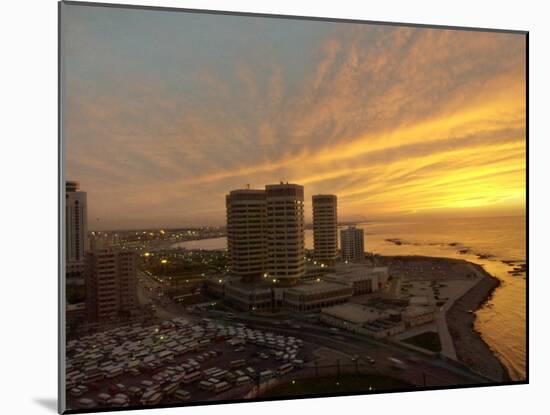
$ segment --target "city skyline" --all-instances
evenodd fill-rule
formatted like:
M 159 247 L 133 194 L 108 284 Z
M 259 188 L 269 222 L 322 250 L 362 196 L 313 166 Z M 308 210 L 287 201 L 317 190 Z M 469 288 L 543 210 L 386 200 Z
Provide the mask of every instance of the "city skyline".
M 343 221 L 385 218 L 406 215 L 496 216 L 525 214 L 525 58 L 524 37 L 514 34 L 275 19 L 238 16 L 204 16 L 196 14 L 82 7 L 65 9 L 70 18 L 64 23 L 66 104 L 66 178 L 79 181 L 89 194 L 89 230 L 187 226 L 191 224 L 224 225 L 223 202 L 226 190 L 286 181 L 306 185 L 306 223 L 311 223 L 310 195 L 331 192 L 339 195 L 339 214 Z
M 82 4 L 60 2 L 60 121 L 61 177 L 65 191 L 61 212 L 59 412 L 121 409 L 241 401 L 454 388 L 528 383 L 527 310 L 528 269 L 526 198 L 527 104 L 526 99 L 527 33 L 275 17 Z

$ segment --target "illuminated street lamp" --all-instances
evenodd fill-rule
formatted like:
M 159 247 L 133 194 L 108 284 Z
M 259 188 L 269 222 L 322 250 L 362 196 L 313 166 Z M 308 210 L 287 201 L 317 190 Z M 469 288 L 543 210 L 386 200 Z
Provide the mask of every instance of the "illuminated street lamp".
M 162 260 L 161 258 L 160 264 L 161 262 L 162 272 L 165 276 L 166 274 L 166 265 L 168 262 L 168 260 L 164 258 Z

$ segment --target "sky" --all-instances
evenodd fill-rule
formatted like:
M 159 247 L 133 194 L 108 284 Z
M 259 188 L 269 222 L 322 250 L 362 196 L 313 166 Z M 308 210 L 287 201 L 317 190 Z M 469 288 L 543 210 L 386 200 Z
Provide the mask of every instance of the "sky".
M 526 196 L 526 121 L 525 36 L 520 34 L 434 29 L 397 26 L 78 6 L 64 4 L 62 14 L 63 88 L 63 133 L 65 141 L 66 179 L 80 181 L 81 189 L 88 193 L 88 227 L 93 230 L 225 224 L 225 193 L 243 187 L 259 188 L 282 180 L 305 186 L 306 222 L 311 219 L 311 195 L 321 193 L 337 194 L 340 220 L 372 220 L 408 216 L 497 216 L 525 214 Z

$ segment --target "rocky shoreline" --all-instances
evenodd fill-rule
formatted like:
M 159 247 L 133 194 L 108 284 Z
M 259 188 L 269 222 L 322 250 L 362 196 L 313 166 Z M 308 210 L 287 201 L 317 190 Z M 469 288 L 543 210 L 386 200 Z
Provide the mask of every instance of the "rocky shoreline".
M 476 316 L 474 312 L 488 302 L 496 289 L 500 286 L 501 281 L 488 273 L 480 265 L 472 264 L 478 271 L 482 278 L 478 283 L 459 299 L 453 305 L 446 315 L 447 324 L 455 346 L 458 360 L 479 373 L 498 382 L 509 382 L 511 378 L 507 370 L 478 332 L 474 326 Z

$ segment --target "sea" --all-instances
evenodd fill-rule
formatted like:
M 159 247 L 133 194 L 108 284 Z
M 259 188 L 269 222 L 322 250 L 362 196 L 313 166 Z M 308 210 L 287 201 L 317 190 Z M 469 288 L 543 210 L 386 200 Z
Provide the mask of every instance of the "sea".
M 505 217 L 461 218 L 421 218 L 377 221 L 361 223 L 355 226 L 365 229 L 365 251 L 385 255 L 417 255 L 465 259 L 483 266 L 486 271 L 500 279 L 501 283 L 492 296 L 476 313 L 475 328 L 507 369 L 513 380 L 525 380 L 526 362 L 526 272 L 512 273 L 519 264 L 526 264 L 526 216 Z M 213 250 L 226 248 L 226 238 L 213 238 L 204 240 L 181 242 L 173 245 L 190 249 L 200 249 Z M 306 248 L 313 249 L 313 236 L 311 230 L 306 230 Z

